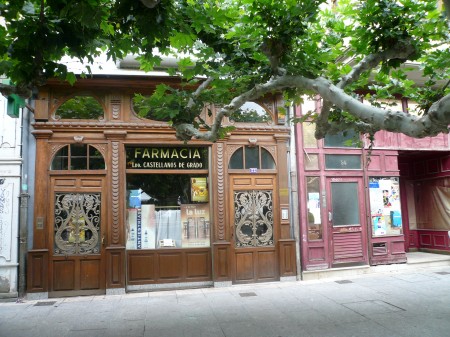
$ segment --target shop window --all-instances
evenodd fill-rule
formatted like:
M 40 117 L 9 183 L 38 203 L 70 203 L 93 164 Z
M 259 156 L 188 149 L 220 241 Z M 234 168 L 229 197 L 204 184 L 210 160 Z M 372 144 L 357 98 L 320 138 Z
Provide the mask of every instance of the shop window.
M 251 190 L 234 192 L 235 226 L 235 243 L 236 247 L 258 247 L 271 246 L 274 244 L 273 235 L 273 204 L 272 191 Z
M 307 187 L 307 191 L 308 223 L 307 227 L 308 235 L 308 240 L 321 240 L 323 237 L 323 230 L 321 218 L 320 195 L 320 186 L 319 177 L 307 177 L 306 180 Z
M 276 167 L 275 162 L 270 152 L 263 148 L 258 146 L 254 147 L 248 146 L 244 146 L 244 147 L 237 149 L 233 154 L 230 159 L 229 165 L 229 169 L 275 169 Z
M 55 155 L 52 161 L 50 170 L 105 170 L 105 162 L 101 152 L 92 145 L 80 144 L 71 144 L 61 148 Z
M 371 214 L 372 230 L 372 235 L 375 237 L 390 235 L 398 235 L 402 234 L 402 222 L 400 201 L 399 182 L 397 177 L 371 177 L 369 180 L 369 193 Z
M 254 102 L 245 102 L 241 107 L 241 108 L 231 114 L 230 120 L 235 122 L 252 123 L 265 123 L 269 122 L 273 120 L 271 114 L 262 106 Z
M 100 251 L 100 245 L 101 241 L 100 236 L 101 216 L 101 197 L 100 193 L 55 193 L 54 231 L 54 255 L 67 255 L 98 254 Z
M 326 169 L 343 169 L 341 170 L 350 169 L 361 169 L 361 156 L 359 155 L 354 155 L 328 154 L 326 155 L 325 156 L 325 165 Z
M 439 179 L 423 181 L 418 181 L 414 183 L 414 199 L 417 224 L 417 229 L 440 230 L 450 231 L 450 178 L 439 178 Z
M 200 174 L 127 174 L 127 214 L 126 219 L 127 249 L 154 249 L 177 248 L 197 248 L 210 246 L 210 226 L 209 189 L 208 176 Z
M 104 116 L 104 112 L 103 108 L 99 102 L 95 98 L 91 96 L 76 96 L 62 103 L 56 111 L 56 116 L 62 119 L 94 119 L 98 120 Z
M 327 147 L 349 147 L 353 148 L 358 147 L 357 145 L 360 140 L 358 134 L 353 130 L 346 130 L 348 131 L 338 133 L 333 135 L 327 134 L 324 139 L 324 146 Z

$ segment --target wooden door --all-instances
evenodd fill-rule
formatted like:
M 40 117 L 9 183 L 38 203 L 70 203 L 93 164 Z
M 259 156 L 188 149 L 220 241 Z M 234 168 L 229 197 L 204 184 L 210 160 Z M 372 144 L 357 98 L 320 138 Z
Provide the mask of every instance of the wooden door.
M 103 177 L 75 178 L 52 178 L 52 187 L 49 214 L 48 218 L 51 222 L 49 237 L 50 253 L 49 280 L 49 297 L 105 294 L 106 289 L 104 251 L 106 228 L 105 204 L 104 181 Z
M 333 267 L 343 266 L 347 264 L 368 264 L 367 235 L 367 231 L 365 221 L 364 191 L 362 178 L 335 177 L 328 179 L 328 203 L 328 223 L 330 242 L 330 256 Z
M 232 234 L 233 256 L 232 262 L 233 270 L 232 276 L 234 283 L 247 283 L 271 281 L 279 280 L 278 254 L 276 248 L 278 233 L 278 212 L 279 208 L 275 175 L 239 175 L 231 177 L 230 202 L 230 230 Z

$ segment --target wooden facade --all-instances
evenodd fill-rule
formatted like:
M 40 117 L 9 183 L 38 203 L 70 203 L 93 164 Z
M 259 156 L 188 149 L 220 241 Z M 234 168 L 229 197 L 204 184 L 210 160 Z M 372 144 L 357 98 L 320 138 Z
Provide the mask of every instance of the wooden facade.
M 171 286 L 175 287 L 272 281 L 296 275 L 296 244 L 292 236 L 288 184 L 288 153 L 289 129 L 277 112 L 277 98 L 270 98 L 258 102 L 271 117 L 269 122 L 249 123 L 225 121 L 237 127 L 228 137 L 213 144 L 193 140 L 187 144 L 177 140 L 173 129 L 165 122 L 142 118 L 133 111 L 132 98 L 135 93 L 150 94 L 158 83 L 177 85 L 179 79 L 167 77 L 152 77 L 98 76 L 90 79 L 79 79 L 73 87 L 55 80 L 41 88 L 35 107 L 34 135 L 36 139 L 36 175 L 33 234 L 33 244 L 28 254 L 28 292 L 47 293 L 49 297 L 109 293 Z M 127 177 L 136 174 L 186 174 L 183 169 L 170 170 L 160 169 L 149 171 L 141 167 L 128 168 L 126 149 L 132 146 L 181 148 L 200 147 L 207 150 L 209 163 L 208 169 L 193 169 L 188 173 L 206 175 L 209 182 L 209 217 L 211 225 L 210 241 L 204 247 L 186 248 L 177 246 L 151 249 L 127 249 Z M 269 198 L 264 217 L 270 223 L 257 244 L 252 245 L 245 235 L 238 239 L 241 224 L 236 223 L 236 215 L 243 210 L 239 197 L 244 191 L 247 197 L 258 194 L 265 203 Z M 65 101 L 77 96 L 91 96 L 100 104 L 104 113 L 96 119 L 60 118 L 57 110 Z M 73 145 L 83 146 L 96 155 L 92 160 L 104 159 L 104 166 L 81 169 L 54 165 L 56 158 L 65 158 L 62 154 Z M 257 149 L 273 160 L 274 167 L 229 167 L 234 154 Z M 75 212 L 81 203 L 85 214 L 76 218 L 81 224 L 73 239 L 67 228 L 63 230 L 59 227 L 68 220 L 67 212 Z
M 297 152 L 296 160 L 297 168 L 299 205 L 301 266 L 303 271 L 312 271 L 345 267 L 400 263 L 406 263 L 406 252 L 413 250 L 421 250 L 433 252 L 446 252 L 450 250 L 448 230 L 444 217 L 439 225 L 428 216 L 434 211 L 417 202 L 419 197 L 418 186 L 438 185 L 448 189 L 449 155 L 449 136 L 445 134 L 421 139 L 414 139 L 401 134 L 382 131 L 376 133 L 374 143 L 369 151 L 369 141 L 363 140 L 364 146 L 350 146 L 343 143 L 346 139 L 343 135 L 333 136 L 317 141 L 314 137 L 314 126 L 307 123 L 296 125 L 295 141 Z M 388 200 L 383 206 L 384 198 L 380 206 L 376 194 L 383 190 L 382 186 L 393 186 L 397 204 L 394 208 Z M 313 110 L 320 111 L 320 100 L 305 103 L 296 109 L 296 115 L 301 117 L 302 111 Z M 352 218 L 342 212 L 353 212 L 356 221 L 335 224 L 336 216 L 338 220 Z M 398 105 L 407 111 L 408 104 L 407 100 L 400 100 Z M 384 230 L 389 220 L 390 231 Z M 312 214 L 311 207 L 316 207 L 316 213 Z M 381 207 L 377 215 L 376 208 Z

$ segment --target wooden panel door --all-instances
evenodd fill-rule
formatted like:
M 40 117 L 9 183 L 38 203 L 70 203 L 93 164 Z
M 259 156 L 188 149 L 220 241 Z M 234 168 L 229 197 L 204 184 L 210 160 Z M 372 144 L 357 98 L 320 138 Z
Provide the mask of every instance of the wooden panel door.
M 105 272 L 104 244 L 106 227 L 105 204 L 102 178 L 90 179 L 77 178 L 71 179 L 71 184 L 67 184 L 67 179 L 52 178 L 51 205 L 48 218 L 51 222 L 49 237 L 49 246 L 51 252 L 49 260 L 49 297 L 104 294 L 106 289 Z
M 368 264 L 367 231 L 365 223 L 365 212 L 363 182 L 362 178 L 335 177 L 328 179 L 328 218 L 330 241 L 330 250 L 332 265 L 335 267 L 343 266 L 347 264 Z
M 274 210 L 279 209 L 276 182 L 276 176 L 262 175 L 240 175 L 231 177 L 230 202 L 230 224 L 233 242 L 233 257 L 232 262 L 233 270 L 232 275 L 234 283 L 247 283 L 271 281 L 279 280 L 279 260 L 276 247 L 279 229 L 278 213 Z

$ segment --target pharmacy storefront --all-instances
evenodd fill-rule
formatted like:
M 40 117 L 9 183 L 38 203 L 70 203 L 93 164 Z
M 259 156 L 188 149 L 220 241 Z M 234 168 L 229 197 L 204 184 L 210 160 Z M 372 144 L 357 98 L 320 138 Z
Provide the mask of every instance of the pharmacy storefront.
M 268 98 L 259 106 L 265 117 L 255 121 L 223 121 L 236 127 L 233 133 L 213 144 L 196 140 L 185 143 L 178 140 L 173 129 L 167 122 L 137 115 L 133 102 L 134 93 L 150 94 L 162 79 L 153 77 L 97 76 L 89 79 L 79 79 L 73 87 L 55 80 L 42 87 L 36 100 L 35 119 L 33 135 L 36 139 L 36 177 L 33 224 L 30 233 L 32 243 L 28 253 L 27 292 L 37 298 L 101 294 L 119 294 L 128 291 L 209 286 L 224 286 L 233 284 L 274 281 L 296 277 L 296 254 L 289 200 L 288 157 L 289 128 L 277 114 L 275 98 Z M 204 120 L 211 123 L 215 113 L 214 105 L 204 111 Z M 177 86 L 179 79 L 165 77 L 164 81 Z
M 148 284 L 166 282 L 194 282 L 198 285 L 211 284 L 211 263 L 210 244 L 211 238 L 209 164 L 209 147 L 188 147 L 126 146 L 126 244 L 128 268 L 127 283 L 129 290 L 148 288 Z

